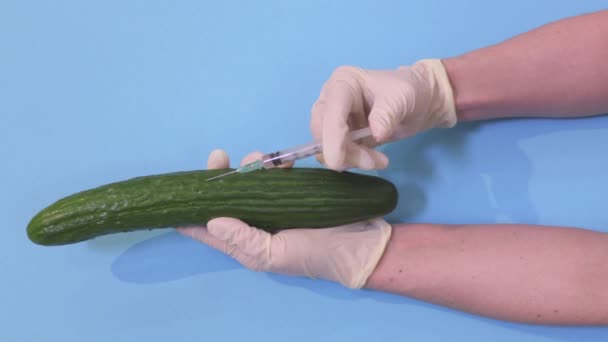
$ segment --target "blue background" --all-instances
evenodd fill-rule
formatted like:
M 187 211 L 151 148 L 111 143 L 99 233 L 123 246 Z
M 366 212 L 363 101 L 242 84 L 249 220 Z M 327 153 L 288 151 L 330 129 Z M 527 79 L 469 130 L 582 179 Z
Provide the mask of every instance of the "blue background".
M 47 1 L 1 0 L 0 5 L 0 186 L 1 237 L 0 242 L 0 341 L 259 341 L 398 341 L 409 340 L 444 341 L 595 341 L 608 338 L 608 329 L 533 326 L 496 321 L 384 293 L 347 290 L 333 283 L 249 272 L 228 257 L 178 235 L 170 229 L 109 236 L 65 247 L 40 247 L 28 242 L 24 228 L 38 210 L 59 198 L 98 185 L 142 175 L 205 168 L 207 155 L 215 147 L 225 148 L 236 162 L 252 149 L 267 151 L 309 141 L 309 110 L 325 80 L 336 66 L 348 64 L 369 68 L 392 68 L 424 58 L 451 56 L 500 41 L 553 20 L 607 7 L 607 1 L 314 1 Z M 606 231 L 608 117 L 574 120 L 505 120 L 461 125 L 451 130 L 432 131 L 382 148 L 392 158 L 390 169 L 372 173 L 389 179 L 399 186 L 402 200 L 389 220 L 460 223 L 513 222 L 571 225 Z M 281 128 L 269 134 L 263 130 L 271 124 Z M 314 159 L 299 165 L 316 166 Z

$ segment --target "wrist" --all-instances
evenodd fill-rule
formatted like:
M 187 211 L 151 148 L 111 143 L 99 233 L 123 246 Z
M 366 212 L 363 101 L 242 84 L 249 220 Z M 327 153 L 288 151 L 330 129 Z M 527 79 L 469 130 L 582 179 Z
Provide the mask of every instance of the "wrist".
M 348 288 L 357 289 L 363 288 L 379 263 L 391 238 L 392 226 L 381 218 L 370 220 L 333 228 L 318 230 L 313 234 L 318 236 L 312 239 L 314 243 L 309 249 L 318 248 L 323 245 L 316 253 L 311 253 L 309 259 L 304 261 L 301 269 L 306 271 L 306 275 L 313 278 L 320 278 L 336 282 Z
M 376 247 L 371 249 L 369 255 L 368 259 L 356 276 L 354 276 L 350 284 L 344 284 L 348 287 L 360 289 L 364 287 L 380 262 L 388 245 L 392 235 L 392 227 L 389 223 L 382 219 L 377 219 L 368 223 L 374 226 L 378 233 L 376 239 Z
M 487 98 L 486 93 L 483 89 L 475 89 L 476 83 L 469 79 L 474 75 L 478 75 L 479 70 L 475 71 L 472 67 L 470 58 L 466 55 L 456 57 L 443 59 L 442 62 L 445 68 L 447 76 L 452 86 L 455 110 L 458 121 L 471 121 L 483 119 L 483 110 L 484 104 L 490 102 Z M 491 85 L 482 85 L 485 87 Z
M 458 120 L 454 92 L 453 87 L 450 81 L 447 70 L 440 59 L 423 59 L 416 62 L 412 67 L 415 73 L 419 75 L 423 81 L 424 86 L 424 90 L 430 98 L 428 108 L 424 108 L 424 115 L 428 116 L 433 122 L 432 127 L 441 128 L 449 128 L 454 126 Z

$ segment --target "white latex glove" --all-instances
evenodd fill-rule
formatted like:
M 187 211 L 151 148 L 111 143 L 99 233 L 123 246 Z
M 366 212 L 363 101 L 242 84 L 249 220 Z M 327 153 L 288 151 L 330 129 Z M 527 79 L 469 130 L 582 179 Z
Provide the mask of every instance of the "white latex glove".
M 217 218 L 208 222 L 207 226 L 183 227 L 176 228 L 180 233 L 206 244 L 233 257 L 243 265 L 251 270 L 261 272 L 270 272 L 287 275 L 324 279 L 337 282 L 349 288 L 359 288 L 363 287 L 382 256 L 391 235 L 392 226 L 380 218 L 337 227 L 318 229 L 291 229 L 272 234 L 250 226 L 235 218 Z M 218 150 L 211 153 L 208 162 L 208 169 L 229 167 L 229 160 L 224 151 Z M 262 153 L 252 153 L 243 159 L 242 164 L 253 161 L 259 157 Z
M 382 153 L 371 148 L 391 140 L 401 139 L 432 128 L 445 128 L 455 126 L 457 119 L 453 91 L 443 64 L 437 59 L 420 60 L 412 66 L 401 67 L 395 70 L 367 70 L 351 66 L 337 68 L 324 85 L 318 99 L 312 109 L 311 128 L 314 138 L 323 140 L 323 153 L 318 159 L 332 169 L 343 170 L 353 166 L 362 169 L 380 169 L 388 166 L 388 158 Z M 369 125 L 374 137 L 358 145 L 347 139 L 348 132 Z

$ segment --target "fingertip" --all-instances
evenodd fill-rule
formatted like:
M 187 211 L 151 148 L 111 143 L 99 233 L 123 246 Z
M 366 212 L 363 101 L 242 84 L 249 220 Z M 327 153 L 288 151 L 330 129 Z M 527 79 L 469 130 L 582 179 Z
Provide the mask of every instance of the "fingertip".
M 323 154 L 319 154 L 315 156 L 316 160 L 323 166 L 334 171 L 340 172 L 347 168 L 343 165 L 340 167 L 333 167 L 333 168 L 328 165 Z
M 241 161 L 241 166 L 245 165 L 258 160 L 263 156 L 263 153 L 259 151 L 255 151 L 246 155 Z
M 229 217 L 218 217 L 212 219 L 207 222 L 207 227 L 214 230 L 218 228 L 222 228 L 222 227 L 240 223 L 242 221 L 238 219 Z
M 325 155 L 320 154 L 316 156 L 317 161 L 322 165 L 328 169 L 332 170 L 333 171 L 340 172 L 344 171 L 350 167 L 346 165 L 346 162 L 347 158 L 346 153 L 344 153 L 340 156 L 337 157 L 339 158 L 335 158 L 331 161 L 328 161 L 328 159 L 325 153 Z
M 370 121 L 370 129 L 372 133 L 372 135 L 375 141 L 379 143 L 383 143 L 387 138 L 387 128 L 385 124 L 376 120 L 372 121 Z
M 292 168 L 295 164 L 295 162 L 291 161 L 292 162 L 288 162 L 283 164 L 278 167 L 280 168 Z
M 353 102 L 360 97 L 360 90 L 352 69 L 348 68 L 340 68 L 325 85 L 322 94 L 324 101 L 315 108 L 316 116 L 322 118 L 321 122 L 315 123 L 315 130 L 320 132 L 323 147 L 324 159 L 327 167 L 337 170 L 341 168 L 344 161 L 344 155 L 345 141 L 349 132 L 349 116 L 353 109 Z
M 372 148 L 366 146 L 362 146 L 363 150 L 367 153 L 368 153 L 371 158 L 373 162 L 373 166 L 372 169 L 384 169 L 388 167 L 389 163 L 389 159 L 387 155 L 382 152 Z
M 217 238 L 224 240 L 233 240 L 237 231 L 250 227 L 246 223 L 238 219 L 229 217 L 220 217 L 210 220 L 207 224 L 207 228 L 210 233 Z
M 373 138 L 379 143 L 383 143 L 387 141 L 392 135 L 394 130 L 393 123 L 389 114 L 381 108 L 376 107 L 370 112 L 369 119 L 369 126 L 372 133 Z
M 228 168 L 230 163 L 229 158 L 227 154 L 224 150 L 220 149 L 214 149 L 210 154 L 207 161 L 207 168 L 210 169 L 221 169 Z
M 332 153 L 327 153 L 325 159 L 325 164 L 328 168 L 333 170 L 336 171 L 343 171 L 344 169 L 345 153 L 342 151 L 337 150 Z
M 376 168 L 381 169 L 386 169 L 388 166 L 390 162 L 390 161 L 387 155 L 381 152 L 375 151 L 377 152 L 378 160 L 377 165 L 379 166 Z
M 181 234 L 187 237 L 200 242 L 217 250 L 224 252 L 226 247 L 226 243 L 222 240 L 212 235 L 205 226 L 189 226 L 187 227 L 177 227 L 176 230 Z
M 348 149 L 347 158 L 346 162 L 351 165 L 360 169 L 364 170 L 385 169 L 388 165 L 388 157 L 384 153 L 380 152 L 368 147 L 359 145 L 351 144 Z
M 347 147 L 346 163 L 347 162 L 355 167 L 360 169 L 365 170 L 373 169 L 374 162 L 370 154 L 365 151 L 362 146 L 357 145 L 353 143 Z
M 325 164 L 329 168 L 338 171 L 343 169 L 343 165 L 346 157 L 346 137 L 348 133 L 348 125 L 337 123 L 330 126 L 326 126 L 323 133 L 323 151 Z

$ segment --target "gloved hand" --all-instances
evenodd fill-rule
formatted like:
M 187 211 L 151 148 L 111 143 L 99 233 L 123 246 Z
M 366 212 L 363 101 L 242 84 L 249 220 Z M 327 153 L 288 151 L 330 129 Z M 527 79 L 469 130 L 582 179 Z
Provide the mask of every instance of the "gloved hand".
M 379 144 L 411 136 L 428 129 L 441 127 L 445 128 L 455 126 L 457 119 L 453 91 L 446 71 L 441 61 L 436 59 L 420 61 L 411 66 L 401 67 L 395 70 L 369 70 L 353 67 L 341 67 L 336 70 L 322 88 L 319 98 L 313 106 L 310 126 L 314 137 L 323 141 L 323 153 L 318 159 L 332 169 L 340 171 L 352 167 L 363 169 L 380 169 L 388 166 L 388 158 L 382 153 L 371 148 Z M 369 125 L 374 137 L 357 144 L 347 139 L 348 132 Z
M 380 218 L 342 226 L 319 229 L 291 229 L 281 231 L 273 235 L 250 226 L 236 218 L 217 218 L 208 222 L 207 226 L 183 227 L 176 228 L 180 233 L 206 244 L 233 257 L 247 268 L 256 271 L 324 279 L 337 282 L 349 288 L 359 288 L 363 287 L 382 256 L 391 235 L 392 226 Z M 208 169 L 229 167 L 229 159 L 224 151 L 216 150 L 208 157 Z M 252 153 L 243 159 L 242 164 L 250 162 L 258 158 L 261 153 Z

